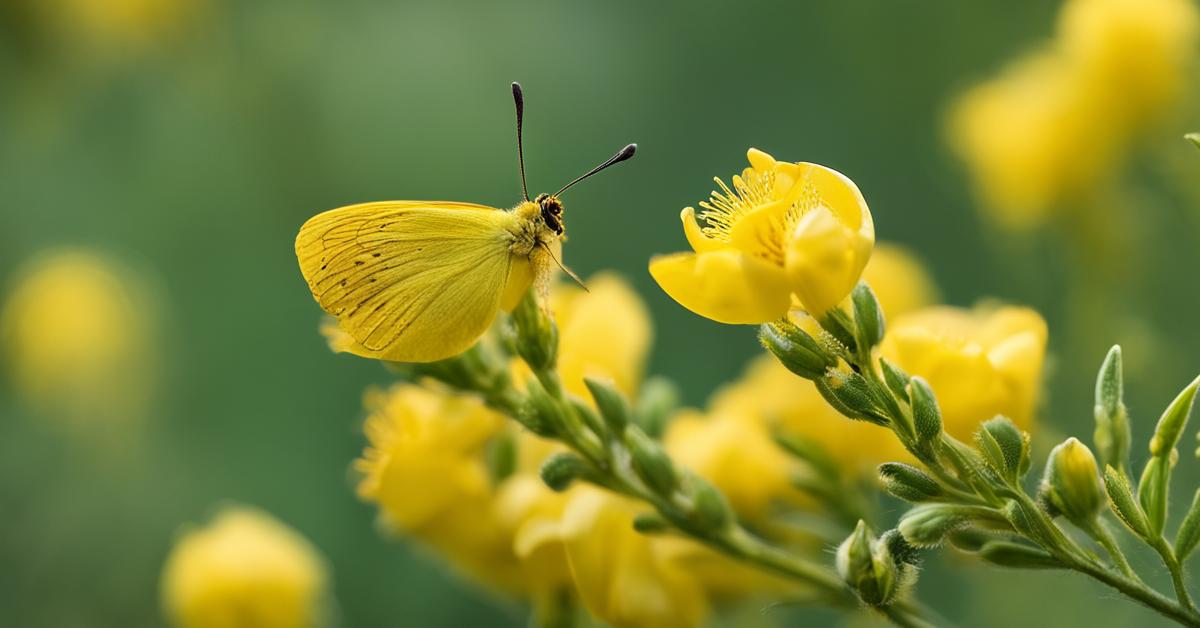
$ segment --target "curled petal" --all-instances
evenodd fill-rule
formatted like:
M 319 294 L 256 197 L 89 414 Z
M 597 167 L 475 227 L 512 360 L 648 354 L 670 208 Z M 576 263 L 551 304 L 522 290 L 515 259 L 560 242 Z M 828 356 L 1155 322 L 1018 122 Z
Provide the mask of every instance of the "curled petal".
M 656 257 L 650 261 L 650 272 L 663 290 L 681 305 L 704 317 L 727 324 L 757 324 L 778 319 L 786 313 L 790 304 L 789 288 L 786 275 L 781 268 L 732 248 L 704 253 L 682 253 Z
M 808 312 L 818 316 L 841 303 L 858 282 L 870 256 L 874 243 L 873 228 L 855 229 L 839 220 L 832 210 L 823 205 L 807 212 L 800 220 L 787 243 L 786 266 L 792 289 Z M 871 227 L 867 213 L 867 223 L 860 222 L 860 227 Z
M 723 243 L 704 234 L 695 216 L 695 211 L 693 207 L 686 207 L 681 213 L 681 218 L 687 240 L 695 252 L 700 253 L 717 250 L 727 247 Z

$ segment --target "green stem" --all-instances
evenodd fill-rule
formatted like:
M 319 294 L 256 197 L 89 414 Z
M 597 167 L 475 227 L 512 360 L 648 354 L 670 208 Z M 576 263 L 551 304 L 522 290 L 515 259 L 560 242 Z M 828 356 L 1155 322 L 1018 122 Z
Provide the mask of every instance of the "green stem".
M 1129 563 L 1121 548 L 1102 519 L 1097 518 L 1088 526 L 1084 527 L 1084 531 L 1095 540 L 1104 548 L 1120 571 L 1127 577 L 1136 581 L 1141 582 L 1140 578 Z
M 1176 557 L 1173 548 L 1161 535 L 1150 544 L 1161 557 L 1171 576 L 1173 587 L 1180 605 L 1195 613 L 1196 608 L 1184 581 L 1181 564 Z

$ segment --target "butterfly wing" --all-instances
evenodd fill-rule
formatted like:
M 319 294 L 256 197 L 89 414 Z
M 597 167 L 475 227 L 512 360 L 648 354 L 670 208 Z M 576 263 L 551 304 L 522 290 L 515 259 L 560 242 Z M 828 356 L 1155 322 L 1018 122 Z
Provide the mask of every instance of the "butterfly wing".
M 510 212 L 480 205 L 447 202 L 405 201 L 360 204 L 336 209 L 315 216 L 303 225 L 295 243 L 301 270 L 318 304 L 338 319 L 340 327 L 356 341 L 350 351 L 364 356 L 404 362 L 428 362 L 453 356 L 470 347 L 488 328 L 498 311 L 514 264 L 510 251 L 516 219 Z

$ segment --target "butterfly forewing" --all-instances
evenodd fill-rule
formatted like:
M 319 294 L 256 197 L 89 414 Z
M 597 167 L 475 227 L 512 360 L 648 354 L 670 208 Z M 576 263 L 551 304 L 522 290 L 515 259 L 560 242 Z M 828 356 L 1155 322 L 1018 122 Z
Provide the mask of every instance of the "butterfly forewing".
M 302 272 L 320 306 L 338 319 L 341 327 L 372 357 L 409 362 L 430 361 L 452 356 L 468 348 L 488 327 L 496 315 L 512 266 L 511 246 L 513 217 L 510 213 L 485 206 L 450 202 L 385 202 L 349 206 L 320 214 L 303 225 L 295 245 Z

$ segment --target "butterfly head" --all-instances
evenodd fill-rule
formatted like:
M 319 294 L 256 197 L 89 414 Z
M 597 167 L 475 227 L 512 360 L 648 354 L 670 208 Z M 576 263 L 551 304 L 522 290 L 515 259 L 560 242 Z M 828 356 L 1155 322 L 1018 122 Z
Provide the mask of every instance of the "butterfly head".
M 562 219 L 563 213 L 563 205 L 557 196 L 544 193 L 537 195 L 534 201 L 539 207 L 542 219 L 548 228 L 558 235 L 562 235 L 564 231 L 564 227 Z

